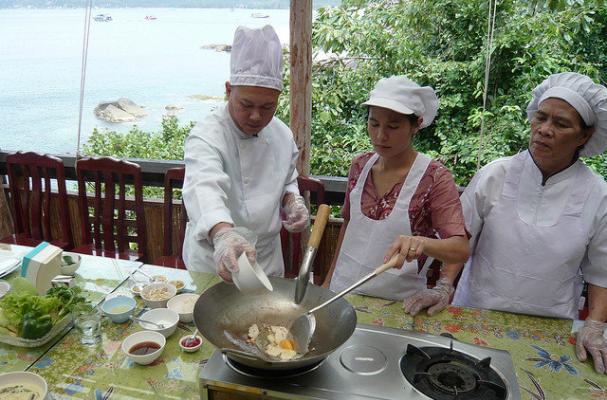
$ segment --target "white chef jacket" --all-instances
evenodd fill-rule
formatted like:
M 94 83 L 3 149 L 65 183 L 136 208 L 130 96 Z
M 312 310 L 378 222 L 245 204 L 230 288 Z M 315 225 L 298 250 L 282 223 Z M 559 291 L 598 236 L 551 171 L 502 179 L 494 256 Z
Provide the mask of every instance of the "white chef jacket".
M 562 270 L 573 266 L 586 281 L 601 287 L 607 287 L 607 183 L 579 160 L 566 169 L 551 177 L 542 185 L 543 177 L 529 153 L 525 151 L 513 157 L 502 158 L 491 163 L 477 173 L 462 195 L 461 199 L 466 225 L 470 233 L 471 256 L 466 264 L 456 291 L 453 303 L 459 305 L 558 317 L 575 318 L 581 287 L 572 275 L 563 274 Z M 504 212 L 503 204 L 508 204 L 512 210 Z M 503 270 L 510 264 L 511 271 Z
M 258 262 L 267 274 L 282 276 L 284 271 L 279 233 L 281 228 L 280 210 L 282 199 L 286 192 L 298 193 L 296 163 L 298 152 L 291 130 L 276 117 L 255 136 L 245 135 L 235 124 L 230 115 L 226 104 L 208 116 L 194 127 L 185 142 L 185 163 L 186 167 L 183 196 L 189 219 L 187 224 L 183 252 L 183 259 L 189 271 L 216 272 L 212 242 L 208 236 L 209 231 L 219 222 L 225 222 L 252 230 L 257 235 L 256 248 Z

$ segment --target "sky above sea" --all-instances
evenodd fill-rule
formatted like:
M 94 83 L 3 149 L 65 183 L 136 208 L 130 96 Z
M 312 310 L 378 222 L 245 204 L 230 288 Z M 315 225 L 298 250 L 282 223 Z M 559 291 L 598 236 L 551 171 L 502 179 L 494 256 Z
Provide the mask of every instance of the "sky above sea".
M 111 9 L 93 9 L 93 15 L 104 13 L 112 16 L 112 22 L 91 21 L 85 84 L 81 139 L 83 144 L 95 127 L 125 132 L 134 124 L 145 130 L 158 132 L 167 105 L 183 108 L 177 115 L 181 123 L 200 120 L 222 101 L 225 81 L 229 78 L 229 53 L 201 48 L 209 44 L 231 44 L 235 28 L 240 25 L 255 27 L 272 24 L 285 45 L 289 40 L 289 10 L 203 9 L 176 9 L 115 8 Z M 0 151 L 28 150 L 56 154 L 76 154 L 79 113 L 82 51 L 85 21 L 85 9 L 0 9 Z M 112 101 L 125 96 L 145 108 L 148 116 L 134 123 L 107 123 L 96 118 L 93 111 L 100 102 Z M 145 16 L 155 16 L 156 20 L 146 20 Z

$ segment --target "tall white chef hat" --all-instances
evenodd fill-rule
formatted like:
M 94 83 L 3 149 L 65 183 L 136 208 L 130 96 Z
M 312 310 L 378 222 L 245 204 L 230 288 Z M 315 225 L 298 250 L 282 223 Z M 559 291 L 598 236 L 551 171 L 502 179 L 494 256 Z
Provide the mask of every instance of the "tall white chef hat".
M 580 153 L 580 156 L 593 156 L 603 153 L 607 147 L 607 88 L 592 81 L 588 76 L 571 72 L 565 72 L 551 75 L 533 90 L 533 97 L 527 108 L 527 115 L 530 122 L 542 102 L 549 98 L 557 98 L 565 101 L 576 109 L 586 125 L 594 127 L 595 131 Z
M 361 104 L 368 106 L 376 106 L 390 109 L 402 114 L 414 114 L 423 118 L 420 128 L 428 127 L 433 121 L 437 113 L 438 107 L 438 99 L 434 91 L 431 87 L 427 86 L 422 87 L 405 76 L 401 75 L 380 79 L 372 91 L 371 90 L 369 100 Z
M 282 91 L 283 87 L 282 76 L 282 51 L 281 44 L 277 35 L 272 26 L 267 25 L 262 28 L 254 29 L 241 26 L 237 28 L 235 33 L 231 53 L 231 72 L 230 81 L 231 85 L 256 86 L 269 88 Z

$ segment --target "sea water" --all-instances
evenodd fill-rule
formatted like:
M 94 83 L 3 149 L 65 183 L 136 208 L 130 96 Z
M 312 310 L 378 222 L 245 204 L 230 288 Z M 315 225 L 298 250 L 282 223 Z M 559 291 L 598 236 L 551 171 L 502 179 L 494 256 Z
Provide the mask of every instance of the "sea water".
M 145 130 L 158 131 L 168 105 L 183 108 L 177 115 L 181 124 L 201 119 L 221 102 L 225 91 L 225 82 L 229 77 L 229 53 L 201 48 L 209 44 L 230 44 L 237 25 L 255 27 L 272 24 L 285 46 L 289 40 L 289 10 L 124 8 L 120 9 L 92 9 L 92 16 L 103 13 L 111 15 L 112 22 L 99 22 L 92 20 L 90 25 L 81 142 L 85 143 L 94 127 L 126 132 L 134 124 Z M 30 150 L 58 154 L 75 154 L 77 145 L 82 55 L 85 9 L 0 9 L 0 128 L 0 151 Z M 148 116 L 134 123 L 106 123 L 96 118 L 92 110 L 101 102 L 116 100 L 124 96 L 145 107 Z M 145 20 L 148 15 L 156 16 L 157 20 Z

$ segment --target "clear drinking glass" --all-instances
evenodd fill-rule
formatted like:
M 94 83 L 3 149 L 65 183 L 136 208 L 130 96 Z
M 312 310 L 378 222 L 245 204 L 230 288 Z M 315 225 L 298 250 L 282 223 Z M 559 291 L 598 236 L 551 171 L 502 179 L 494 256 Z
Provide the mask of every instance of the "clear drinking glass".
M 91 308 L 82 308 L 74 311 L 74 322 L 77 329 L 81 335 L 81 343 L 85 345 L 94 345 L 100 341 L 101 329 L 101 315 L 100 310 L 96 307 Z

